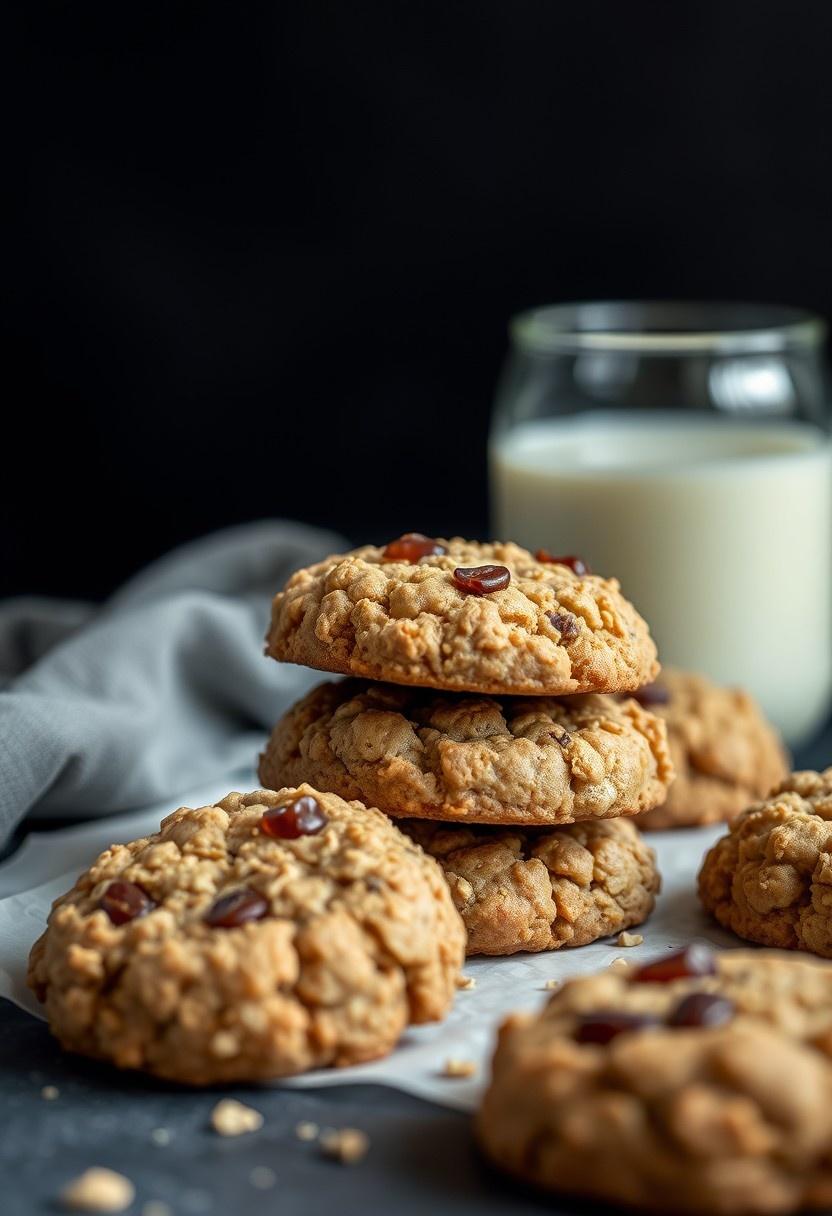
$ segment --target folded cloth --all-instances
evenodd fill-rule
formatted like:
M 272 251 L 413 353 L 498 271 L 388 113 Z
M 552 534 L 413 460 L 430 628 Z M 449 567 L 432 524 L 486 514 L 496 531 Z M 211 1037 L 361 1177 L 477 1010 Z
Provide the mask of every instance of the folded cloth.
M 24 815 L 99 816 L 144 806 L 254 763 L 264 732 L 285 709 L 317 681 L 316 673 L 267 660 L 262 654 L 270 599 L 295 569 L 344 548 L 344 540 L 334 534 L 283 521 L 266 521 L 223 531 L 176 550 L 134 577 L 101 607 L 41 599 L 14 599 L 0 606 L 0 844 Z

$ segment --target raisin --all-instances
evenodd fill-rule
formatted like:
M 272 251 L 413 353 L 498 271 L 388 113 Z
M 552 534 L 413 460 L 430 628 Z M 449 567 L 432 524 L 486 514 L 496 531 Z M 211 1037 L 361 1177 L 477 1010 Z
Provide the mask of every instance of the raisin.
M 448 553 L 446 547 L 434 540 L 420 533 L 408 533 L 386 545 L 383 555 L 386 560 L 416 563 L 424 556 L 441 555 Z
M 661 1024 L 659 1018 L 651 1014 L 608 1011 L 584 1014 L 580 1017 L 573 1035 L 576 1042 L 604 1045 L 622 1033 L 636 1031 L 655 1027 Z
M 261 894 L 248 888 L 241 888 L 218 898 L 207 912 L 204 918 L 205 922 L 212 927 L 223 928 L 235 928 L 249 922 L 262 919 L 268 912 L 268 902 Z
M 115 880 L 109 884 L 101 900 L 101 906 L 107 914 L 111 922 L 116 925 L 122 925 L 145 915 L 157 906 L 144 889 L 137 884 L 126 880 Z
M 709 1028 L 722 1025 L 731 1020 L 735 1012 L 734 1003 L 729 999 L 720 995 L 702 992 L 694 992 L 683 998 L 667 1018 L 668 1025 L 675 1027 Z
M 640 704 L 644 707 L 649 707 L 655 705 L 663 705 L 669 703 L 670 699 L 670 693 L 667 688 L 656 683 L 646 685 L 632 693 L 628 694 Z
M 456 585 L 460 590 L 479 596 L 485 595 L 495 591 L 503 590 L 508 587 L 511 577 L 509 570 L 505 566 L 489 564 L 473 568 L 456 568 L 453 573 L 453 578 Z
M 308 795 L 304 795 L 285 805 L 267 810 L 261 819 L 261 829 L 269 836 L 280 839 L 297 839 L 303 836 L 317 834 L 329 821 L 316 799 Z
M 550 612 L 546 614 L 554 628 L 560 633 L 562 641 L 571 641 L 578 637 L 580 632 L 580 628 L 576 617 L 570 613 L 564 612 Z
M 665 957 L 644 965 L 632 976 L 633 982 L 671 982 L 679 979 L 701 977 L 716 974 L 716 960 L 714 951 L 706 944 L 694 942 L 688 946 Z
M 535 560 L 540 563 L 551 564 L 558 564 L 566 566 L 579 576 L 587 575 L 591 573 L 589 565 L 581 558 L 575 555 L 553 556 L 545 549 L 538 549 L 535 554 Z

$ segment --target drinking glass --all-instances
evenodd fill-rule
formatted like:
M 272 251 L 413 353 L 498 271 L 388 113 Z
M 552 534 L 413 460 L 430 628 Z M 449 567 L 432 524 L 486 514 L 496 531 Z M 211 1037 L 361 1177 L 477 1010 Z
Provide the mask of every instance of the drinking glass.
M 510 323 L 511 349 L 499 384 L 490 441 L 493 534 L 535 548 L 581 555 L 597 573 L 616 577 L 651 625 L 662 662 L 704 673 L 753 692 L 792 747 L 806 741 L 826 721 L 832 689 L 832 448 L 823 320 L 799 309 L 745 303 L 609 302 L 556 305 L 521 314 Z

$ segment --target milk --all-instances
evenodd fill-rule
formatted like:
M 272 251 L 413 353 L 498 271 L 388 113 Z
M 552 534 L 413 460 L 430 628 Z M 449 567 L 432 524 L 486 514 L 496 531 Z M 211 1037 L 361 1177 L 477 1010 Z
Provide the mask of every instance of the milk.
M 711 414 L 629 411 L 625 414 L 597 412 L 522 424 L 492 440 L 491 461 L 495 536 L 558 553 L 581 555 L 600 574 L 615 575 L 649 623 L 663 662 L 705 672 L 721 682 L 741 685 L 753 693 L 792 746 L 806 740 L 825 720 L 832 686 L 832 444 L 810 425 L 791 421 L 739 424 Z

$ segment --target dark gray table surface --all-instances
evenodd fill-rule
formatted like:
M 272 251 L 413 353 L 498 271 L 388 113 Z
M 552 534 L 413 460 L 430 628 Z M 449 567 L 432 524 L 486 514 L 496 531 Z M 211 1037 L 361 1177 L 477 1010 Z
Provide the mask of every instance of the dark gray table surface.
M 428 1212 L 531 1215 L 552 1207 L 496 1178 L 480 1161 L 472 1144 L 469 1118 L 382 1086 L 352 1085 L 305 1091 L 244 1087 L 194 1092 L 63 1054 L 43 1024 L 7 1002 L 0 1002 L 0 1037 L 3 1074 L 0 1096 L 0 1213 L 4 1216 L 53 1215 L 61 1210 L 55 1199 L 64 1183 L 89 1165 L 103 1165 L 125 1174 L 136 1185 L 136 1201 L 128 1212 L 140 1216 L 144 1203 L 164 1200 L 176 1216 L 364 1216 L 370 1213 L 399 1216 Z M 294 1129 L 299 1121 L 312 1121 L 323 1127 L 359 1127 L 368 1133 L 372 1146 L 362 1163 L 346 1167 L 322 1158 L 315 1144 L 298 1140 Z M 261 1111 L 266 1122 L 260 1131 L 234 1138 L 219 1137 L 210 1127 L 210 1112 L 221 1096 L 234 1096 Z M 274 1171 L 274 1186 L 260 1190 L 251 1179 L 258 1166 Z M 169 1133 L 169 1144 L 159 1147 L 151 1134 L 160 1127 Z M 57 1086 L 59 1096 L 50 1102 L 40 1095 L 44 1085 Z
M 590 1206 L 543 1200 L 506 1182 L 487 1169 L 474 1150 L 469 1117 L 381 1086 L 353 1085 L 306 1091 L 244 1087 L 196 1093 L 61 1053 L 42 1023 L 0 999 L 0 1128 L 0 1216 L 37 1216 L 61 1211 L 55 1199 L 63 1184 L 89 1165 L 104 1165 L 129 1176 L 138 1191 L 129 1216 L 141 1216 L 143 1205 L 155 1200 L 168 1204 L 174 1216 L 368 1216 L 409 1216 L 425 1212 L 512 1216 L 530 1216 L 544 1212 L 588 1214 Z M 323 1159 L 314 1144 L 298 1141 L 294 1129 L 299 1121 L 312 1121 L 323 1127 L 358 1127 L 369 1133 L 370 1153 L 359 1165 L 343 1166 Z M 234 1096 L 263 1112 L 263 1130 L 236 1138 L 221 1138 L 210 1128 L 209 1114 L 221 1095 Z M 821 768 L 832 761 L 832 727 L 797 759 L 798 766 Z M 251 1177 L 259 1166 L 274 1171 L 274 1186 L 260 1190 Z M 167 1146 L 155 1144 L 152 1133 L 162 1127 L 170 1134 Z M 47 1102 L 40 1092 L 46 1084 L 58 1087 L 59 1097 Z

